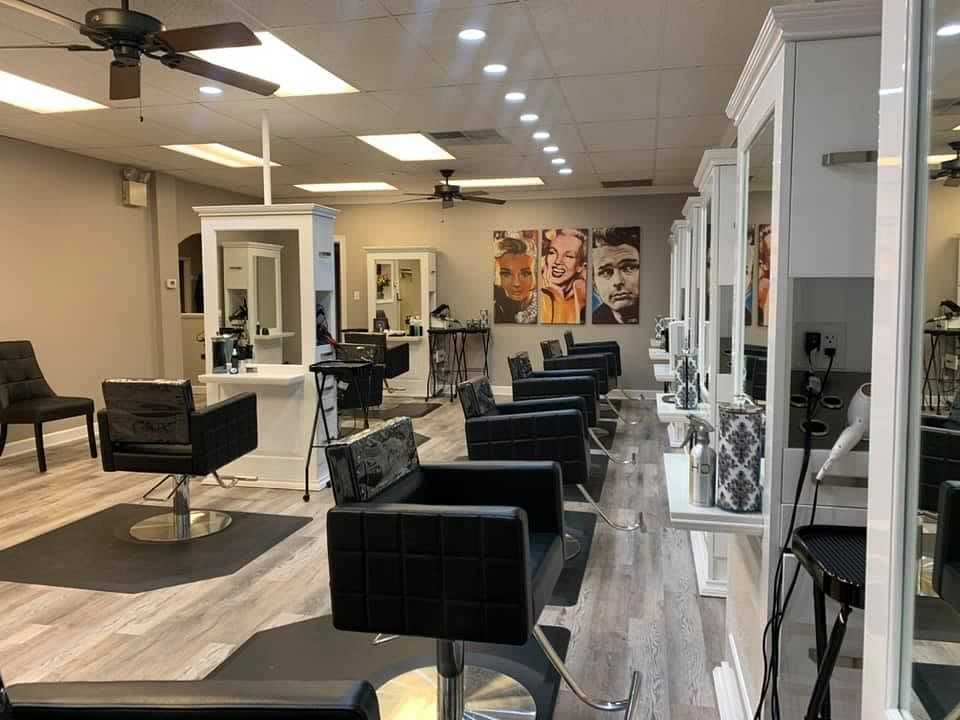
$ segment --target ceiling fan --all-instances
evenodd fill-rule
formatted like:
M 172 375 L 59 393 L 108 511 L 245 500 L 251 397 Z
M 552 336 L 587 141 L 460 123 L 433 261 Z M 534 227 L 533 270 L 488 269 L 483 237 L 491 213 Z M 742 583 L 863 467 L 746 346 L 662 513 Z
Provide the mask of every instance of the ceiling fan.
M 498 205 L 503 205 L 507 202 L 502 199 L 483 197 L 488 194 L 484 191 L 478 191 L 462 193 L 460 186 L 451 184 L 450 180 L 455 171 L 451 169 L 441 169 L 440 173 L 442 177 L 442 182 L 434 186 L 434 192 L 430 194 L 404 193 L 406 195 L 421 199 L 438 199 L 442 201 L 442 209 L 452 208 L 455 200 L 477 202 Z M 408 200 L 400 202 L 416 202 L 420 200 Z
M 279 88 L 277 84 L 213 64 L 183 53 L 199 50 L 261 45 L 260 41 L 248 27 L 238 22 L 166 30 L 160 19 L 129 9 L 129 0 L 121 0 L 121 7 L 93 9 L 87 12 L 82 23 L 26 0 L 0 0 L 0 6 L 7 6 L 77 31 L 93 44 L 45 44 L 0 46 L 0 50 L 11 49 L 58 49 L 70 52 L 97 52 L 112 51 L 114 58 L 110 64 L 109 95 L 111 100 L 134 99 L 140 97 L 141 56 L 156 60 L 169 68 L 186 72 L 265 96 L 271 95 Z
M 952 150 L 957 154 L 956 158 L 941 163 L 939 171 L 930 171 L 930 179 L 934 180 L 946 178 L 944 185 L 947 187 L 960 187 L 960 140 L 948 143 Z

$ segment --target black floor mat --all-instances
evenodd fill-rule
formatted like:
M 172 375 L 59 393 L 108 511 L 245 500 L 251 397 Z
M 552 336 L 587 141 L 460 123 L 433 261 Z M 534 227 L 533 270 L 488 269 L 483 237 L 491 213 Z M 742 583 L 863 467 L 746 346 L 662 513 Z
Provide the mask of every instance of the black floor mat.
M 932 720 L 943 720 L 950 715 L 960 704 L 960 666 L 954 666 L 937 664 L 915 663 L 913 667 L 913 689 L 919 699 Z
M 372 645 L 374 634 L 337 631 L 329 615 L 257 632 L 208 675 L 206 679 L 232 681 L 268 681 L 369 680 L 376 688 L 400 674 L 419 667 L 436 665 L 436 641 L 432 639 L 401 637 L 376 646 Z M 539 718 L 552 718 L 560 682 L 559 676 L 550 665 L 535 640 L 531 638 L 524 646 L 493 645 L 482 643 L 467 643 L 465 654 L 467 664 L 490 668 L 509 675 L 524 685 L 536 700 Z M 571 633 L 563 627 L 543 626 L 544 633 L 561 656 L 565 658 Z
M 602 496 L 606 480 L 609 464 L 609 460 L 606 456 L 591 455 L 590 460 L 591 467 L 590 472 L 590 477 L 585 486 L 591 496 L 595 501 L 599 502 Z M 586 502 L 579 490 L 575 485 L 564 485 L 564 500 L 574 502 Z
M 598 518 L 594 513 L 587 512 L 565 511 L 564 515 L 566 531 L 581 543 L 581 551 L 577 556 L 566 562 L 548 604 L 556 606 L 567 607 L 575 606 L 578 602 L 591 550 Z
M 233 523 L 222 532 L 192 541 L 179 543 L 147 543 L 134 540 L 129 534 L 129 528 L 141 520 L 168 511 L 166 506 L 121 504 L 109 508 L 37 537 L 0 551 L 0 581 L 122 593 L 138 593 L 232 574 L 310 522 L 311 518 L 230 511 Z
M 443 405 L 439 403 L 409 402 L 411 403 L 402 403 L 388 409 L 378 409 L 370 410 L 369 415 L 372 418 L 376 418 L 385 420 L 399 417 L 422 418 Z

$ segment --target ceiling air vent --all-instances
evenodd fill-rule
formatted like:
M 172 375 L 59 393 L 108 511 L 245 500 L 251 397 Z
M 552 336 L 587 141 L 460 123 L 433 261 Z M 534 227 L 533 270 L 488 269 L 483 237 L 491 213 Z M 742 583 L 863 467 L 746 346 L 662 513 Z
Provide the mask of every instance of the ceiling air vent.
M 610 181 L 602 181 L 602 187 L 606 189 L 635 188 L 633 187 L 651 187 L 653 184 L 653 180 L 649 178 L 645 179 L 624 180 Z
M 439 143 L 451 146 L 466 145 L 489 145 L 510 144 L 508 140 L 502 136 L 494 129 L 480 129 L 478 130 L 452 131 L 440 131 L 428 133 L 431 138 Z

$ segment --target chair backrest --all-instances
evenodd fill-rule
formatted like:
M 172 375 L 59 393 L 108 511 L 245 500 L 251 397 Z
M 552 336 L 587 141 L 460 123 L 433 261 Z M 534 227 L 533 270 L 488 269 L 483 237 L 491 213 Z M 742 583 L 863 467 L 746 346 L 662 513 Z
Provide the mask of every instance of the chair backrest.
M 563 358 L 563 350 L 560 341 L 556 339 L 544 340 L 540 342 L 541 349 L 544 359 Z
M 107 379 L 103 383 L 103 393 L 109 425 L 111 440 L 118 442 L 130 442 L 160 444 L 190 444 L 190 416 L 195 408 L 190 380 L 142 380 L 141 379 Z
M 458 385 L 458 394 L 465 419 L 493 415 L 497 415 L 498 411 L 491 386 L 488 378 L 484 376 L 466 381 Z
M 948 603 L 956 610 L 960 611 L 960 482 L 948 481 L 941 485 L 938 508 L 938 529 L 935 550 L 933 582 L 935 589 L 944 601 Z
M 38 364 L 33 347 L 29 340 L 0 342 L 0 409 L 15 403 L 38 398 L 53 397 L 54 393 L 48 385 Z
M 532 364 L 528 353 L 524 351 L 507 357 L 512 381 L 524 379 L 530 377 L 533 372 Z
M 572 331 L 566 330 L 563 334 L 566 346 L 568 351 L 574 347 L 575 343 Z
M 377 356 L 374 361 L 380 364 L 384 364 L 386 359 L 387 345 L 387 337 L 384 333 L 368 332 L 344 332 L 344 342 L 348 344 L 365 345 L 373 346 L 377 348 Z
M 326 446 L 326 454 L 335 501 L 338 505 L 351 502 L 366 502 L 376 497 L 405 477 L 419 468 L 419 460 L 411 418 L 401 417 L 389 421 L 381 427 L 367 430 L 350 436 L 343 441 Z
M 367 361 L 382 365 L 381 349 L 374 345 L 367 344 L 347 343 L 339 343 L 336 348 L 336 359 L 348 361 Z

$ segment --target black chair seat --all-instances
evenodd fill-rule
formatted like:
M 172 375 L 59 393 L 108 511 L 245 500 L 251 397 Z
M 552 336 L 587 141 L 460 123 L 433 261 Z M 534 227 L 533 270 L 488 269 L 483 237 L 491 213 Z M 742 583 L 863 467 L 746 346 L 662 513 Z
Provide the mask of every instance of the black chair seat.
M 192 455 L 192 445 L 187 444 L 183 445 L 175 444 L 149 443 L 139 443 L 125 442 L 123 443 L 115 443 L 114 448 L 114 453 L 134 453 L 164 455 L 183 455 L 188 456 Z
M 529 561 L 531 570 L 534 612 L 535 618 L 548 603 L 564 566 L 563 538 L 555 533 L 544 533 L 530 532 L 529 537 L 530 548 Z
M 94 403 L 90 398 L 57 396 L 55 397 L 40 397 L 13 403 L 4 409 L 0 410 L 0 422 L 19 424 L 30 424 L 64 419 L 94 412 Z
M 866 550 L 866 529 L 862 528 L 822 525 L 812 525 L 796 529 L 793 535 L 792 546 L 793 551 L 812 577 L 817 587 L 837 602 L 860 609 L 864 609 Z

